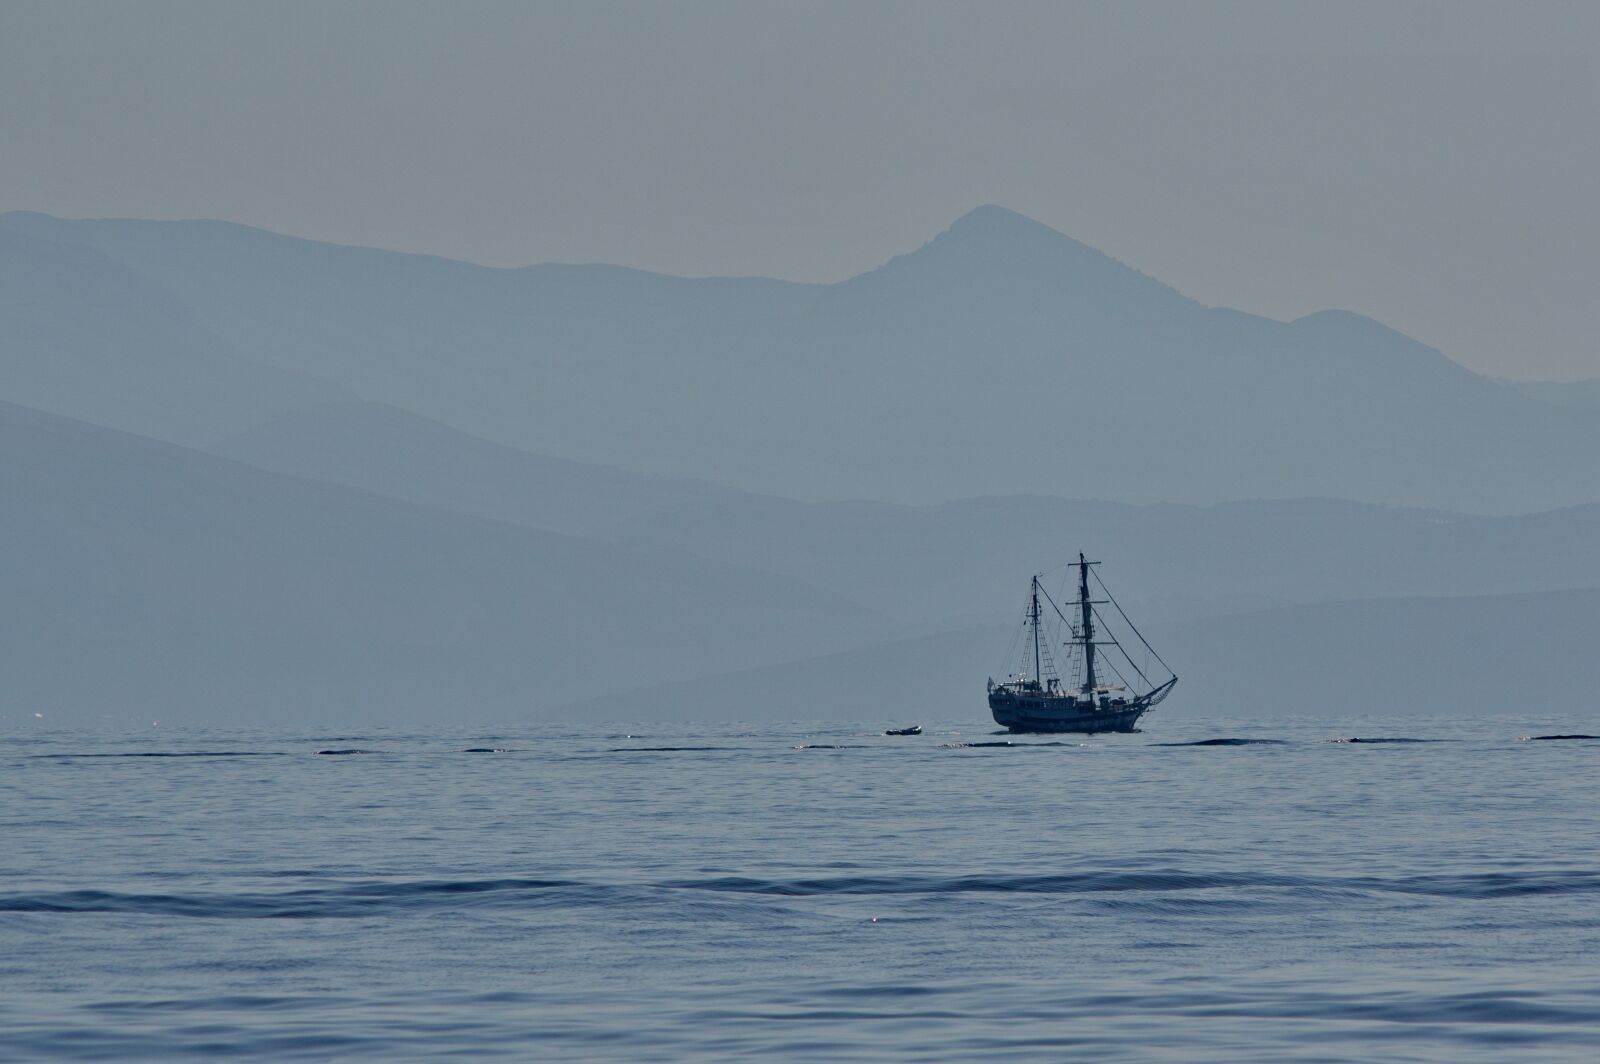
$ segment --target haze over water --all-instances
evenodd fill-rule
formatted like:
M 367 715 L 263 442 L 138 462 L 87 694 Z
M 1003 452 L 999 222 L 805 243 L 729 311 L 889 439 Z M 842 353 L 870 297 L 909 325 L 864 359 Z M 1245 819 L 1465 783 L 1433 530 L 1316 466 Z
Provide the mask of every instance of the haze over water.
M 1598 740 L 1524 741 L 1519 737 L 1574 730 L 1556 718 L 1234 722 L 1158 710 L 1140 734 L 1093 737 L 995 736 L 976 697 L 973 717 L 898 739 L 861 725 L 545 727 L 512 733 L 193 730 L 91 735 L 50 729 L 14 732 L 0 744 L 0 979 L 0 1060 L 344 1059 L 1061 1060 L 1589 1060 L 1600 1047 L 1600 872 Z
M 1600 4 L 1085 2 L 527 3 L 0 1 L 0 1060 L 1190 1061 L 1600 1061 L 1600 354 L 1593 332 L 1599 261 Z M 1182 677 L 1135 735 L 999 736 L 990 711 L 1053 681 L 1138 695 Z

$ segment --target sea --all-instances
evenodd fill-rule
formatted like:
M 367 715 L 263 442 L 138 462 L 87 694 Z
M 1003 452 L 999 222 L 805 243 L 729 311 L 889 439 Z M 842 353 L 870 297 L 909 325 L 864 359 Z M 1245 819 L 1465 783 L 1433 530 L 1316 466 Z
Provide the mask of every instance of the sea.
M 1460 720 L 1390 716 L 1335 721 L 1205 719 L 1162 708 L 1134 735 L 1004 736 L 985 719 L 924 723 L 923 735 L 892 738 L 883 729 L 912 722 L 669 725 L 572 722 L 489 729 L 65 729 L 8 723 L 0 740 L 0 1061 L 566 1061 L 1594 1061 L 1600 1058 L 1600 738 L 1534 739 L 1600 730 L 1555 717 Z

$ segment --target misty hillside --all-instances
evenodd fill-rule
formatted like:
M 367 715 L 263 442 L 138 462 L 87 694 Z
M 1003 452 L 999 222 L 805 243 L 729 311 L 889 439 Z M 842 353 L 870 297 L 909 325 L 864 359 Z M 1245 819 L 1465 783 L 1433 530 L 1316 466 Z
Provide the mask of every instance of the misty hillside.
M 372 403 L 329 403 L 283 416 L 210 449 L 217 453 L 285 473 L 327 480 L 443 509 L 685 553 L 787 575 L 891 615 L 917 621 L 962 625 L 1011 617 L 1025 578 L 1085 548 L 1108 562 L 1108 577 L 1148 621 L 1206 616 L 1323 599 L 1478 594 L 1600 586 L 1600 505 L 1508 517 L 1484 517 L 1318 499 L 1273 500 L 1208 506 L 1136 505 L 1021 496 L 984 498 L 926 507 L 864 502 L 804 503 L 679 480 L 548 459 L 469 436 L 405 411 Z
M 347 396 L 341 388 L 309 375 L 241 358 L 230 345 L 205 328 L 187 302 L 107 254 L 71 241 L 34 236 L 0 225 L 0 398 L 104 425 L 186 444 L 207 444 L 286 411 Z
M 1146 633 L 1181 679 L 1173 694 L 1141 724 L 1147 731 L 1159 731 L 1165 716 L 1248 718 L 1393 716 L 1398 731 L 1408 719 L 1425 716 L 1563 717 L 1590 727 L 1600 715 L 1600 657 L 1594 654 L 1595 619 L 1600 616 L 1600 588 L 1524 595 L 1352 601 L 1299 606 L 1154 627 Z M 1012 627 L 990 626 L 908 640 L 877 647 L 578 701 L 562 710 L 564 715 L 609 720 L 847 719 L 875 724 L 988 718 L 983 679 L 1002 670 Z M 759 706 L 752 704 L 751 691 L 763 692 Z
M 401 409 L 377 403 L 336 402 L 294 410 L 207 447 L 210 452 L 270 470 L 329 481 L 432 506 L 561 532 L 582 533 L 611 528 L 651 511 L 682 505 L 713 507 L 732 504 L 741 493 L 699 481 L 634 473 L 619 469 L 547 458 L 475 437 Z
M 1205 506 L 1152 506 L 1020 496 L 974 499 L 927 507 L 871 502 L 803 502 L 533 456 L 377 403 L 327 403 L 274 419 L 210 450 L 269 469 L 352 486 L 435 507 L 649 547 L 659 547 L 790 576 L 901 619 L 960 624 L 1011 617 L 1026 577 L 1084 548 L 1105 559 L 1119 593 L 1149 621 L 1207 616 L 1330 598 L 1487 594 L 1600 586 L 1600 505 L 1510 517 L 1485 517 L 1320 499 L 1276 499 Z
M 1029 575 L 1058 566 L 1081 549 L 1106 563 L 1105 577 L 1119 597 L 1150 621 L 1200 617 L 1324 599 L 1484 594 L 1600 586 L 1600 506 L 1584 506 L 1527 515 L 1488 517 L 1318 499 L 1271 500 L 1208 506 L 1136 505 L 1020 496 L 973 499 L 929 508 L 863 502 L 820 504 L 747 496 L 684 504 L 642 515 L 613 530 L 613 538 L 688 551 L 784 573 L 899 615 L 952 622 L 1007 620 L 1020 608 Z
M 1510 382 L 1517 390 L 1530 397 L 1556 406 L 1600 412 L 1600 377 L 1581 380 L 1556 382 L 1538 381 L 1520 381 Z
M 882 618 L 829 594 L 785 578 L 677 553 L 593 542 L 398 502 L 350 489 L 273 474 L 189 450 L 0 402 L 0 629 L 0 682 L 5 712 L 43 712 L 62 723 L 155 718 L 270 723 L 322 720 L 467 720 L 528 715 L 587 693 L 622 689 L 652 678 L 689 678 L 744 662 L 775 661 L 870 643 L 888 636 Z
M 909 716 L 982 714 L 980 678 L 998 667 L 990 637 L 1017 614 L 1028 575 L 1086 549 L 1106 562 L 1106 578 L 1185 676 L 1180 695 L 1201 711 L 1275 713 L 1279 690 L 1294 688 L 1297 713 L 1340 713 L 1354 682 L 1388 705 L 1438 712 L 1503 710 L 1520 697 L 1567 704 L 1589 689 L 1600 611 L 1600 587 L 1600 412 L 1586 409 L 1583 386 L 1497 383 L 1363 317 L 1331 311 L 1284 323 L 1204 306 L 1089 247 L 1001 208 L 980 208 L 922 247 L 838 285 L 669 277 L 601 265 L 507 270 L 295 239 L 223 223 L 69 222 L 26 213 L 0 217 L 0 400 L 0 597 L 0 689 L 7 707 L 75 718 L 414 720 L 538 716 L 557 707 L 616 718 L 858 716 L 909 701 Z
M 974 210 L 923 247 L 837 285 L 805 285 L 755 279 L 682 279 L 605 266 L 477 267 L 435 258 L 325 245 L 216 222 L 65 221 L 29 214 L 5 215 L 0 229 L 86 243 L 149 278 L 242 357 L 338 383 L 362 398 L 408 409 L 489 439 L 549 456 L 673 476 L 701 477 L 764 493 L 803 498 L 935 502 L 970 496 L 1025 493 L 1138 502 L 1196 502 L 1316 495 L 1489 513 L 1557 507 L 1600 498 L 1600 412 L 1555 406 L 1462 368 L 1440 353 L 1357 315 L 1329 311 L 1286 323 L 1204 306 L 1078 242 L 999 207 Z

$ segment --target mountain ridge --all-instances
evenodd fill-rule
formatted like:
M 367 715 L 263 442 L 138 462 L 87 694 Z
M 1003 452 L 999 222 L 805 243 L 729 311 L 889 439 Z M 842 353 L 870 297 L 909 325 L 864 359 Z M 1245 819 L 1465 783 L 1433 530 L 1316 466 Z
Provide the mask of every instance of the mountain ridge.
M 1588 653 L 1590 629 L 1573 621 L 1600 613 L 1600 587 L 1505 595 L 1363 600 L 1300 604 L 1144 629 L 1181 678 L 1172 696 L 1141 725 L 1146 732 L 1161 732 L 1163 719 L 1176 714 L 1241 718 L 1317 717 L 1330 720 L 1384 716 L 1398 724 L 1415 715 L 1524 715 L 1588 723 L 1600 716 L 1600 706 L 1584 697 L 1600 683 L 1600 660 Z M 611 721 L 756 719 L 787 720 L 840 719 L 891 723 L 989 719 L 981 680 L 994 675 L 1016 626 L 988 625 L 922 636 L 859 649 L 580 700 L 554 709 L 554 715 Z M 1506 636 L 1470 660 L 1459 659 L 1458 645 L 1481 630 L 1481 617 L 1497 615 L 1512 622 Z M 1346 683 L 1351 662 L 1361 662 L 1360 685 Z M 756 707 L 746 696 L 752 689 L 771 693 Z M 1425 633 L 1421 639 L 1398 638 L 1408 632 Z
M 505 269 L 331 246 L 208 222 L 197 229 L 167 223 L 71 222 L 7 215 L 0 227 L 40 230 L 95 247 L 177 294 L 207 328 L 247 359 L 325 379 L 359 398 L 403 407 L 490 440 L 550 457 L 718 482 L 760 493 L 805 499 L 870 498 L 923 504 L 995 492 L 1196 503 L 1312 494 L 1483 513 L 1530 511 L 1600 499 L 1600 472 L 1581 456 L 1600 449 L 1600 413 L 1557 408 L 1452 363 L 1446 355 L 1356 314 L 1326 311 L 1285 323 L 1200 304 L 1055 230 L 991 206 L 970 213 L 922 247 L 836 285 L 805 285 L 767 279 L 689 279 L 603 267 L 541 266 Z
M 818 503 L 744 493 L 728 487 L 576 464 L 517 451 L 379 404 L 337 403 L 289 414 L 211 450 L 278 472 L 342 484 L 436 507 L 595 538 L 666 548 L 795 578 L 912 622 L 946 624 L 1011 613 L 1014 582 L 1076 544 L 1134 565 L 1125 590 L 1148 620 L 1228 613 L 1275 604 L 1377 595 L 1398 596 L 1543 590 L 1600 580 L 1600 559 L 1585 544 L 1600 538 L 1600 503 L 1528 515 L 1492 517 L 1313 498 L 1205 504 L 1134 504 L 1040 496 L 986 496 L 935 505 L 907 505 L 864 500 Z
M 59 720 L 136 719 L 147 712 L 168 719 L 423 720 L 454 712 L 535 713 L 565 698 L 626 686 L 642 676 L 701 674 L 732 660 L 781 660 L 805 645 L 838 649 L 881 638 L 890 628 L 879 614 L 801 581 L 663 549 L 600 542 L 410 503 L 330 483 L 274 473 L 187 448 L 0 401 L 0 598 L 0 688 L 8 705 L 36 708 Z M 616 669 L 618 610 L 629 608 L 627 669 Z

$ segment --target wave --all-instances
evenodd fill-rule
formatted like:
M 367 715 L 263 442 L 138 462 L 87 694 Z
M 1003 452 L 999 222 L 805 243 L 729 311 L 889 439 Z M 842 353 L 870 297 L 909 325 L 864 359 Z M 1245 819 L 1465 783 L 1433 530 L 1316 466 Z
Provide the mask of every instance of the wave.
M 736 747 L 710 746 L 653 746 L 651 747 L 623 747 L 609 748 L 607 752 L 723 752 L 736 751 L 740 749 Z
M 644 898 L 686 893 L 804 898 L 843 895 L 924 895 L 1009 894 L 1076 895 L 1228 891 L 1249 893 L 1264 888 L 1322 896 L 1331 891 L 1483 899 L 1600 893 L 1600 872 L 1564 871 L 1502 872 L 1385 877 L 1276 875 L 1256 872 L 1199 872 L 1179 870 L 1087 871 L 1059 874 L 982 874 L 951 876 L 896 874 L 792 878 L 712 877 L 644 883 L 605 883 L 543 878 L 507 878 L 471 880 L 371 881 L 277 892 L 134 893 L 98 890 L 0 893 L 0 912 L 48 914 L 122 913 L 215 918 L 339 918 L 421 909 L 451 909 L 472 906 L 602 906 L 639 903 Z
M 371 912 L 415 908 L 420 901 L 432 907 L 476 895 L 521 896 L 573 885 L 559 880 L 531 879 L 499 879 L 360 883 L 324 888 L 312 888 L 279 892 L 237 893 L 141 894 L 94 890 L 84 890 L 0 896 L 0 912 L 49 913 L 83 913 L 112 912 L 197 917 L 238 918 L 301 918 L 353 916 Z
M 174 751 L 65 751 L 18 754 L 25 758 L 68 759 L 190 758 L 199 759 L 255 758 L 297 756 L 288 751 L 230 750 Z M 694 753 L 707 752 L 758 753 L 760 749 L 712 745 L 610 746 L 605 753 Z M 1198 747 L 1232 747 L 1262 745 L 1290 745 L 1290 740 L 1267 738 L 1218 737 L 1196 740 L 1149 743 L 1153 747 L 1175 748 Z M 938 744 L 945 749 L 970 749 L 1036 747 L 1079 747 L 1085 743 L 1070 741 L 1049 741 L 1029 742 L 1003 740 L 955 741 Z M 1325 743 L 1342 745 L 1448 743 L 1460 741 L 1448 738 L 1347 736 L 1320 740 Z M 1518 741 L 1600 741 L 1600 735 L 1584 733 L 1554 734 L 1520 736 Z M 866 744 L 800 743 L 792 746 L 796 750 L 884 749 L 880 746 Z M 328 747 L 313 751 L 316 756 L 351 756 L 381 752 L 367 747 Z M 471 754 L 510 753 L 516 750 L 506 747 L 474 746 L 453 751 Z
M 144 751 L 142 752 L 62 752 L 25 755 L 34 758 L 75 759 L 80 758 L 222 758 L 290 756 L 281 751 Z
M 1287 740 L 1272 739 L 1228 737 L 1180 742 L 1154 743 L 1150 745 L 1165 747 L 1198 747 L 1221 746 L 1272 745 L 1286 745 Z
M 953 749 L 978 748 L 1054 747 L 1077 747 L 1085 744 L 1078 742 L 1050 741 L 1038 742 L 985 741 L 978 742 L 954 742 L 941 744 L 942 748 Z

